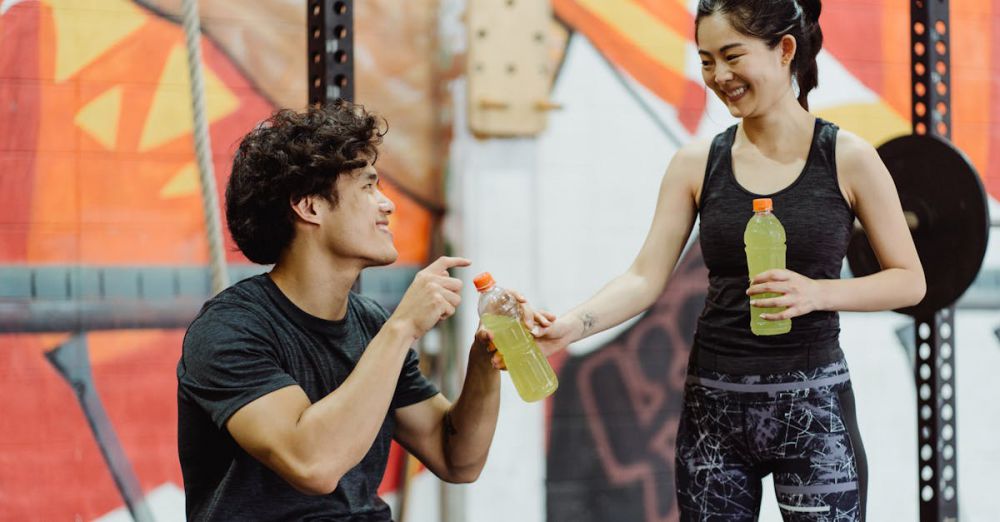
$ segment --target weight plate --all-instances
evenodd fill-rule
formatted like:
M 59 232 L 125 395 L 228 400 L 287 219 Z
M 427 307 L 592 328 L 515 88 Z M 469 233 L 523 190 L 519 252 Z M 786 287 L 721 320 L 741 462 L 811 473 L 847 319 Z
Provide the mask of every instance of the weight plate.
M 935 312 L 954 303 L 972 283 L 979 272 L 985 255 L 989 231 L 989 217 L 985 190 L 975 168 L 964 154 L 948 142 L 933 136 L 908 135 L 893 139 L 878 147 L 878 153 L 894 180 L 904 212 L 916 218 L 916 225 L 911 232 L 927 281 L 927 293 L 923 300 L 915 306 L 895 310 L 916 317 L 928 317 Z M 864 232 L 858 228 L 851 239 L 847 256 L 854 277 L 870 275 L 881 269 Z

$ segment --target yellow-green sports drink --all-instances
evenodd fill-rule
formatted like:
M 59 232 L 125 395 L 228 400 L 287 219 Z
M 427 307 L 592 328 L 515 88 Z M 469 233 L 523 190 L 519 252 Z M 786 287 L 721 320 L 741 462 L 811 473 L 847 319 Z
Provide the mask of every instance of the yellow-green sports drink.
M 771 198 L 753 199 L 754 214 L 747 224 L 744 237 L 750 281 L 759 274 L 768 270 L 785 268 L 786 238 L 784 229 L 777 217 L 772 213 L 773 207 Z M 761 308 L 750 304 L 750 325 L 752 333 L 759 336 L 784 334 L 791 330 L 791 320 L 770 321 L 760 318 L 761 313 L 773 314 L 783 311 L 784 307 Z M 765 293 L 751 296 L 751 299 L 762 299 L 781 296 L 777 293 Z
M 558 378 L 539 348 L 534 337 L 526 328 L 521 317 L 520 305 L 512 295 L 496 285 L 491 275 L 487 272 L 476 277 L 474 281 L 480 296 L 478 308 L 483 327 L 493 334 L 493 343 L 501 354 L 515 388 L 525 402 L 534 402 L 542 399 L 553 393 L 558 388 Z
M 494 344 L 503 356 L 508 372 L 515 387 L 522 399 L 528 403 L 543 399 L 555 391 L 558 386 L 557 377 L 546 359 L 541 352 L 532 335 L 518 318 L 485 313 L 482 317 L 483 326 L 494 335 Z

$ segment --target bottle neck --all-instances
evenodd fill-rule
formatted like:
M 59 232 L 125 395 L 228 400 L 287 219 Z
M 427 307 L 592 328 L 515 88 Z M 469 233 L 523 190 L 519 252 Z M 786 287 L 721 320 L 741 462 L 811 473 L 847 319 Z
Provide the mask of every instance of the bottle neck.
M 755 215 L 760 216 L 772 215 L 772 210 L 762 210 L 758 211 L 755 211 Z

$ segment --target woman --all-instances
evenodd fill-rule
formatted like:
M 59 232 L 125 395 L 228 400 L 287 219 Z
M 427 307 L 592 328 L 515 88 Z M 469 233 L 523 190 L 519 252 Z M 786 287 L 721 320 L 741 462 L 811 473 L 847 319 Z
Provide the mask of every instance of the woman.
M 819 0 L 700 0 L 695 23 L 704 82 L 741 121 L 709 142 L 688 144 L 676 153 L 665 173 L 650 231 L 632 266 L 592 297 L 537 334 L 547 355 L 578 340 L 621 323 L 648 308 L 662 292 L 699 215 L 699 236 L 710 279 L 706 303 L 697 325 L 677 442 L 676 485 L 682 520 L 755 520 L 759 511 L 762 477 L 773 472 L 777 498 L 785 520 L 864 520 L 867 465 L 857 428 L 848 370 L 838 343 L 838 312 L 887 310 L 917 304 L 925 293 L 925 279 L 891 178 L 872 145 L 808 113 L 807 95 L 817 84 L 816 56 L 822 46 Z M 742 234 L 752 211 L 752 199 L 770 197 L 787 234 L 787 270 L 770 270 L 749 280 Z M 859 218 L 882 265 L 882 271 L 864 278 L 838 279 L 855 218 Z M 781 296 L 754 300 L 756 307 L 785 307 L 784 312 L 762 315 L 767 320 L 793 319 L 792 331 L 784 335 L 757 337 L 750 332 L 748 299 L 771 291 Z

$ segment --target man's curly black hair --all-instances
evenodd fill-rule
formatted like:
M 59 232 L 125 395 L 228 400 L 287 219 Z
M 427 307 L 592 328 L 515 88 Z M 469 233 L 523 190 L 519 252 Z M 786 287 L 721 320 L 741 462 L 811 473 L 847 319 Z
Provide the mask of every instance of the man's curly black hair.
M 236 153 L 225 196 L 228 228 L 239 249 L 254 263 L 273 264 L 290 243 L 294 235 L 292 203 L 310 195 L 318 195 L 336 205 L 338 200 L 334 185 L 339 175 L 365 166 L 368 160 L 375 161 L 378 148 L 387 129 L 385 120 L 367 111 L 363 106 L 340 100 L 324 107 L 298 112 L 286 109 L 277 111 L 243 138 Z

